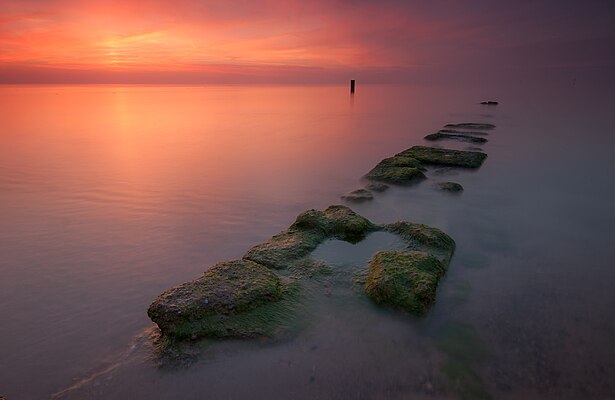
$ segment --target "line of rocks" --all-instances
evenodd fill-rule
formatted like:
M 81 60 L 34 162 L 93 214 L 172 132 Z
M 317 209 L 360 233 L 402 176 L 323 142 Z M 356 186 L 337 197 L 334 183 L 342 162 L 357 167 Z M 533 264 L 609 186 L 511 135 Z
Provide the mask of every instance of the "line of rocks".
M 363 285 L 366 295 L 376 302 L 419 315 L 425 312 L 434 301 L 439 280 L 446 271 L 455 248 L 455 241 L 441 230 L 425 225 L 402 221 L 390 224 L 377 225 L 343 205 L 332 205 L 323 211 L 309 210 L 300 214 L 289 228 L 248 250 L 241 259 L 221 262 L 208 269 L 201 277 L 172 288 L 159 295 L 148 308 L 148 315 L 166 337 L 181 339 L 185 338 L 210 337 L 216 338 L 270 336 L 288 327 L 299 311 L 301 280 L 318 272 L 323 266 L 309 256 L 324 240 L 337 239 L 353 243 L 359 242 L 372 232 L 383 231 L 398 235 L 408 247 L 405 251 L 384 250 L 376 253 L 369 262 L 367 275 Z M 392 157 L 384 159 L 365 176 L 371 181 L 365 188 L 346 195 L 349 199 L 387 190 L 389 184 L 409 184 L 425 179 L 425 165 L 439 165 L 478 169 L 486 157 L 483 152 L 453 150 L 421 146 L 414 146 Z M 492 125 L 471 123 L 446 126 L 452 129 L 493 129 Z M 461 185 L 446 181 L 440 185 L 449 186 L 448 190 L 462 190 Z M 281 271 L 293 271 L 290 276 Z
M 407 185 L 417 183 L 426 179 L 426 166 L 438 166 L 468 168 L 479 168 L 488 155 L 480 151 L 465 151 L 423 146 L 414 146 L 391 157 L 385 158 L 363 177 L 370 182 L 363 188 L 354 190 L 342 196 L 342 200 L 349 202 L 360 202 L 372 200 L 375 192 L 382 192 L 388 188 L 387 184 L 400 185 Z M 475 135 L 486 135 L 488 131 L 494 129 L 496 125 L 484 123 L 459 123 L 445 125 L 444 128 L 433 134 L 428 135 L 424 138 L 429 141 L 444 140 L 455 140 L 479 144 L 487 143 L 487 139 Z M 441 182 L 435 186 L 442 190 L 456 192 L 462 191 L 463 187 L 459 183 L 449 182 Z M 375 191 L 374 182 L 379 185 Z
M 367 295 L 376 301 L 417 314 L 423 313 L 434 301 L 439 280 L 446 270 L 455 248 L 454 240 L 438 229 L 425 225 L 402 221 L 391 224 L 377 225 L 343 205 L 333 205 L 323 211 L 309 210 L 300 214 L 292 225 L 269 240 L 253 247 L 239 260 L 226 261 L 215 265 L 198 278 L 170 289 L 158 296 L 148 309 L 148 316 L 157 324 L 164 335 L 176 338 L 216 337 L 239 337 L 271 336 L 278 330 L 286 327 L 297 311 L 297 293 L 300 289 L 298 279 L 288 279 L 275 272 L 283 270 L 318 268 L 318 263 L 308 256 L 321 243 L 331 238 L 357 243 L 373 232 L 384 231 L 398 235 L 407 245 L 408 251 L 379 251 L 370 263 L 365 289 Z

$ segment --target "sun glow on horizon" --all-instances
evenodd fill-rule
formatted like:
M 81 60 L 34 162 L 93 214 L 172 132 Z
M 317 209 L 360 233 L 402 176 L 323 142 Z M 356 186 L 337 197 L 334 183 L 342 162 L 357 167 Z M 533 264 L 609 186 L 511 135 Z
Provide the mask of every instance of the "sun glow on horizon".
M 353 66 L 364 52 L 360 43 L 326 37 L 320 29 L 328 23 L 319 16 L 308 16 L 302 21 L 289 21 L 239 17 L 219 18 L 207 14 L 196 20 L 188 16 L 167 15 L 162 3 L 156 2 L 144 15 L 129 7 L 125 8 L 111 6 L 105 7 L 103 3 L 80 8 L 78 4 L 64 1 L 60 5 L 72 4 L 73 8 L 62 8 L 54 1 L 47 9 L 42 3 L 39 10 L 20 8 L 15 2 L 10 10 L 0 11 L 0 63 L 7 65 L 87 70 L 192 71 L 214 69 L 219 70 L 221 65 L 236 66 L 294 66 L 330 68 Z
M 492 72 L 495 63 L 506 68 L 520 66 L 580 65 L 578 54 L 582 54 L 582 65 L 604 65 L 612 62 L 603 54 L 604 43 L 611 43 L 611 20 L 595 22 L 603 13 L 595 10 L 575 18 L 576 29 L 571 31 L 565 18 L 529 20 L 520 31 L 516 18 L 529 15 L 535 6 L 513 5 L 458 4 L 450 1 L 443 5 L 420 2 L 338 0 L 302 2 L 295 0 L 214 1 L 210 0 L 150 0 L 146 2 L 111 0 L 0 0 L 0 82 L 36 81 L 112 81 L 133 82 L 200 81 L 206 78 L 236 81 L 253 77 L 274 80 L 346 79 L 349 75 L 402 77 L 421 69 L 426 77 L 438 68 L 457 79 L 461 67 L 474 76 L 477 68 Z M 586 38 L 597 38 L 593 47 L 588 48 Z M 576 23 L 584 17 L 585 24 Z

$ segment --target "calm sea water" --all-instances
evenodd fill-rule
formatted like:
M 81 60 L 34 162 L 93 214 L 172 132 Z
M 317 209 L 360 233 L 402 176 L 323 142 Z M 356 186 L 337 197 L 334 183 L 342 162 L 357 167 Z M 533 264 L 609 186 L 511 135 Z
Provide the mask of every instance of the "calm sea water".
M 615 186 L 612 93 L 570 84 L 540 88 L 512 85 L 505 87 L 358 86 L 356 96 L 349 97 L 346 86 L 188 86 L 0 86 L 0 394 L 12 399 L 203 399 L 283 398 L 304 399 L 511 398 L 614 398 L 615 390 L 614 256 Z M 381 159 L 423 141 L 422 137 L 449 122 L 496 123 L 483 149 L 490 156 L 479 171 L 429 170 L 430 180 L 411 188 L 395 188 L 351 208 L 380 224 L 402 219 L 435 225 L 453 236 L 458 247 L 432 310 L 422 319 L 375 307 L 353 288 L 348 275 L 364 264 L 377 249 L 401 246 L 392 235 L 375 234 L 357 245 L 331 240 L 316 250 L 315 256 L 328 261 L 337 271 L 327 289 L 314 288 L 305 306 L 310 318 L 298 335 L 275 341 L 200 343 L 190 348 L 191 365 L 162 367 L 151 346 L 152 324 L 146 316 L 147 306 L 162 290 L 194 278 L 216 262 L 240 257 L 248 248 L 287 227 L 301 211 L 340 203 L 339 195 L 362 186 L 359 178 Z M 462 183 L 466 190 L 457 197 L 433 189 L 433 182 L 451 180 Z M 502 102 L 498 107 L 479 106 L 478 101 L 494 98 Z M 462 143 L 441 143 L 462 149 Z

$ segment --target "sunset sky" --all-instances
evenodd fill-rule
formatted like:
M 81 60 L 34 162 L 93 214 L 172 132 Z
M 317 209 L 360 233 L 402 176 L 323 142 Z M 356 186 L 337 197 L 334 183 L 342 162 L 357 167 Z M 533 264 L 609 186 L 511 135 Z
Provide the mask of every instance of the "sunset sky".
M 211 1 L 207 0 L 144 0 L 0 0 L 0 83 L 33 82 L 161 82 L 334 82 L 351 76 L 364 81 L 386 82 L 430 78 L 438 80 L 453 76 L 458 79 L 528 73 L 604 73 L 615 67 L 614 1 L 524 1 L 520 2 L 488 1 L 316 0 L 312 1 L 282 0 Z

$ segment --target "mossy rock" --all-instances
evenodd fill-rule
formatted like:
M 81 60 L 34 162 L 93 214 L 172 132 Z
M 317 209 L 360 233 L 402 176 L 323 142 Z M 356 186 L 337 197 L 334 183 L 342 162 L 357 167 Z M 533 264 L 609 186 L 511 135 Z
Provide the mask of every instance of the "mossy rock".
M 420 161 L 412 157 L 404 156 L 398 156 L 400 155 L 386 158 L 379 162 L 376 167 L 401 167 L 416 168 L 422 170 L 423 168 Z
M 276 235 L 269 240 L 253 247 L 244 255 L 244 259 L 253 261 L 272 269 L 285 269 L 294 261 L 302 258 L 306 256 L 311 252 L 326 238 L 326 234 L 322 231 L 318 229 L 302 230 L 304 229 L 288 229 Z
M 244 259 L 250 260 L 274 269 L 286 269 L 295 261 L 305 257 L 326 239 L 335 238 L 355 243 L 361 240 L 369 233 L 379 229 L 378 227 L 365 218 L 357 214 L 348 207 L 340 205 L 329 206 L 325 211 L 309 210 L 300 214 L 292 225 L 286 230 L 274 236 L 266 242 L 254 246 L 244 255 Z
M 378 163 L 374 168 L 365 175 L 365 178 L 372 180 L 395 184 L 406 184 L 420 181 L 426 178 L 423 172 L 424 168 L 417 159 L 410 157 L 397 155 L 397 156 L 387 158 Z
M 405 184 L 418 182 L 423 180 L 426 178 L 423 172 L 417 168 L 407 167 L 390 167 L 392 168 L 376 169 L 369 172 L 365 177 L 369 179 L 395 184 Z
M 384 229 L 389 232 L 394 233 L 400 236 L 408 246 L 409 249 L 412 250 L 428 252 L 439 259 L 445 265 L 447 265 L 454 252 L 456 244 L 454 240 L 448 235 L 439 229 L 423 224 L 413 223 L 405 221 L 400 221 L 393 223 L 384 225 Z
M 329 276 L 333 274 L 333 268 L 325 262 L 321 260 L 316 260 L 310 257 L 305 257 L 305 258 L 298 260 L 290 265 L 288 269 L 292 277 L 298 279 L 320 279 Z
M 457 134 L 438 132 L 425 136 L 424 140 L 425 139 L 431 141 L 444 140 L 448 139 L 480 144 L 486 143 L 488 139 L 481 137 L 477 137 L 469 135 L 463 134 Z
M 365 285 L 365 289 L 368 296 L 377 303 L 384 304 L 419 315 L 423 314 L 435 300 L 438 283 L 446 268 L 438 259 L 424 252 L 381 251 L 375 254 L 369 264 L 368 277 Z
M 363 202 L 371 200 L 373 200 L 373 195 L 371 191 L 366 189 L 357 189 L 341 197 L 343 201 L 344 200 L 350 202 Z
M 441 165 L 445 165 L 468 168 L 477 168 L 481 166 L 483 162 L 487 157 L 486 153 L 467 151 L 455 150 L 422 146 L 415 146 L 400 153 L 401 156 L 409 156 L 418 160 L 426 164 Z
M 324 240 L 333 238 L 356 243 L 372 232 L 386 230 L 400 235 L 414 252 L 381 252 L 376 254 L 370 263 L 369 273 L 365 281 L 365 288 L 374 300 L 420 314 L 433 302 L 438 281 L 445 270 L 454 249 L 454 241 L 440 230 L 423 225 L 404 222 L 378 226 L 345 206 L 333 205 L 323 211 L 309 210 L 300 214 L 289 228 L 265 242 L 255 246 L 247 252 L 243 259 L 218 263 L 199 278 L 168 290 L 158 296 L 148 309 L 148 315 L 159 327 L 164 336 L 173 339 L 208 337 L 212 338 L 270 336 L 281 330 L 295 326 L 301 290 L 296 280 L 283 279 L 271 269 L 287 269 L 295 279 L 319 279 L 333 272 L 327 264 L 310 259 L 309 254 Z M 403 294 L 401 288 L 405 288 L 408 292 Z
M 356 213 L 348 207 L 341 205 L 333 205 L 322 211 L 310 210 L 303 213 L 298 216 L 295 222 L 289 229 L 310 230 L 320 231 L 324 233 L 322 240 L 333 238 L 350 242 L 355 243 L 363 239 L 369 233 L 379 230 L 380 228 L 364 217 Z
M 179 337 L 205 336 L 210 337 L 240 337 L 260 335 L 273 331 L 274 327 L 279 321 L 272 313 L 268 316 L 261 307 L 270 307 L 283 299 L 287 290 L 284 284 L 276 274 L 262 265 L 246 260 L 233 260 L 217 264 L 207 271 L 201 277 L 170 289 L 158 296 L 148 309 L 148 315 L 159 327 L 164 335 Z
M 364 188 L 373 192 L 383 192 L 389 189 L 391 187 L 388 185 L 383 183 L 375 182 L 371 182 L 373 183 L 368 183 Z
M 449 124 L 445 125 L 445 128 L 458 129 L 467 129 L 486 130 L 490 130 L 495 128 L 496 126 L 492 124 L 488 123 L 459 123 L 455 124 Z
M 442 190 L 450 192 L 460 192 L 464 190 L 463 186 L 461 184 L 453 182 L 441 182 L 437 184 L 437 187 Z

